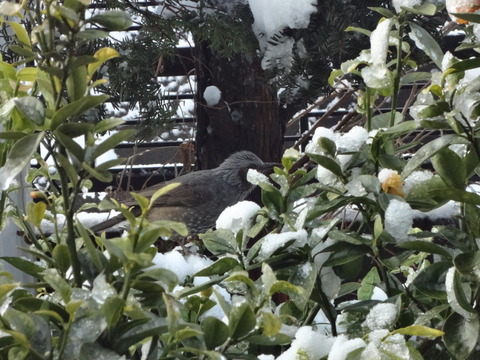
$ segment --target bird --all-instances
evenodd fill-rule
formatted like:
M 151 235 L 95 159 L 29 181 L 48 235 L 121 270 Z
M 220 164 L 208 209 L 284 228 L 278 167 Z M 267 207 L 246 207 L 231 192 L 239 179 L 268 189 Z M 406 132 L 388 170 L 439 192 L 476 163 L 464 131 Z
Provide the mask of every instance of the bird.
M 212 169 L 195 171 L 165 182 L 148 187 L 137 193 L 143 196 L 149 198 L 158 190 L 169 184 L 176 183 L 181 184 L 157 198 L 146 216 L 149 221 L 167 220 L 185 223 L 190 235 L 201 234 L 214 227 L 217 219 L 223 210 L 246 198 L 256 187 L 247 181 L 247 174 L 249 169 L 254 169 L 264 174 L 272 173 L 274 167 L 279 165 L 278 163 L 264 162 L 256 155 L 249 151 L 240 151 L 232 154 L 216 168 Z M 123 222 L 125 218 L 121 214 L 95 225 L 89 229 L 98 234 Z M 132 207 L 132 211 L 136 216 L 140 215 L 140 210 L 133 197 L 123 202 L 127 207 Z

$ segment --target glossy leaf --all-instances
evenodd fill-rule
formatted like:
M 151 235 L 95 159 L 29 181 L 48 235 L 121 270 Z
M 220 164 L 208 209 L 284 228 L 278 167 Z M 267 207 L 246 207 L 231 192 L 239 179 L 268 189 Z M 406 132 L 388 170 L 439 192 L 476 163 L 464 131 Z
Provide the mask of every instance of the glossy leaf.
M 16 107 L 20 112 L 25 119 L 34 123 L 35 124 L 40 126 L 43 125 L 45 118 L 45 109 L 43 104 L 38 98 L 30 96 L 18 98 L 17 97 L 14 101 Z
M 109 10 L 96 15 L 89 19 L 89 21 L 95 23 L 108 29 L 112 31 L 117 31 L 126 30 L 132 23 L 130 16 L 126 12 L 118 10 Z
M 405 178 L 424 163 L 428 159 L 432 157 L 442 149 L 454 142 L 454 140 L 458 139 L 457 135 L 449 134 L 433 140 L 422 147 L 417 151 L 409 161 L 405 167 L 402 173 L 402 177 Z
M 435 169 L 447 185 L 453 188 L 458 189 L 464 189 L 466 182 L 467 177 L 466 168 L 462 158 L 453 151 L 447 148 L 444 148 L 435 155 L 432 159 L 432 163 Z
M 44 135 L 43 131 L 38 133 L 27 135 L 15 142 L 7 156 L 6 162 L 2 168 L 0 168 L 0 190 L 5 190 L 9 187 L 11 182 L 29 163 L 34 153 L 37 149 Z
M 439 330 L 420 325 L 413 325 L 409 326 L 392 331 L 392 335 L 397 333 L 405 335 L 414 336 L 420 336 L 434 338 L 444 335 L 444 332 Z
M 229 323 L 230 335 L 232 339 L 237 339 L 242 337 L 246 335 L 253 330 L 256 324 L 256 317 L 248 302 L 244 302 L 237 305 L 232 308 L 229 315 Z
M 447 348 L 452 356 L 457 359 L 466 359 L 473 350 L 477 344 L 480 327 L 480 321 L 479 317 L 468 320 L 456 313 L 452 313 L 447 319 L 444 325 L 443 330 L 445 333 L 443 340 Z
M 226 273 L 234 268 L 239 265 L 238 261 L 236 259 L 229 257 L 225 257 L 216 261 L 211 265 L 197 272 L 194 276 L 205 276 L 220 275 Z
M 446 275 L 452 263 L 443 261 L 445 262 L 440 262 L 434 263 L 424 269 L 417 275 L 412 284 L 421 292 L 425 295 L 431 297 L 435 299 L 445 299 L 447 298 L 445 285 Z
M 228 339 L 229 333 L 229 327 L 219 319 L 210 316 L 205 318 L 202 322 L 201 327 L 203 331 L 204 335 L 204 339 L 207 347 L 207 349 L 213 349 L 221 345 Z

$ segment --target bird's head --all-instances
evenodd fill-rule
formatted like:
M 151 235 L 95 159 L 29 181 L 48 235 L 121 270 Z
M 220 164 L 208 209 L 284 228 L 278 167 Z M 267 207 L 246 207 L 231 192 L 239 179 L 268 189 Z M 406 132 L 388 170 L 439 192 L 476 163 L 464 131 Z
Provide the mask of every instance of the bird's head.
M 241 186 L 247 189 L 251 189 L 253 187 L 247 180 L 247 174 L 249 169 L 254 169 L 266 175 L 270 174 L 273 170 L 274 166 L 279 166 L 279 163 L 268 162 L 264 162 L 255 154 L 249 151 L 242 151 L 231 154 L 217 169 L 229 175 L 227 181 L 232 184 L 237 186 Z

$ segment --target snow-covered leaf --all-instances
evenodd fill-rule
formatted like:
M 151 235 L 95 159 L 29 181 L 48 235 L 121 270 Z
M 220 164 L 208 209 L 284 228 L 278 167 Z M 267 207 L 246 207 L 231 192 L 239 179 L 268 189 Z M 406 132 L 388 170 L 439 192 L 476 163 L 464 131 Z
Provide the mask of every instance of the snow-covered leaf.
M 432 60 L 439 69 L 442 69 L 443 52 L 440 46 L 430 34 L 424 29 L 420 26 L 412 22 L 409 22 L 409 25 L 412 31 L 410 34 L 410 36 L 415 43 L 417 47 L 424 51 Z M 427 4 L 432 5 L 434 9 L 436 7 L 431 4 Z

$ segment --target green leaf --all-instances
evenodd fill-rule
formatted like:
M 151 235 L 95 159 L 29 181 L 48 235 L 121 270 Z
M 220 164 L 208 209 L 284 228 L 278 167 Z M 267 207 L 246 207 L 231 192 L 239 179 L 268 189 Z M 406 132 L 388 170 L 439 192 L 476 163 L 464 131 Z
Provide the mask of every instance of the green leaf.
M 200 276 L 204 276 L 221 275 L 226 273 L 234 268 L 240 264 L 236 259 L 229 257 L 225 257 L 218 260 L 214 263 L 206 268 L 205 268 L 194 274 L 195 277 Z
M 328 138 L 324 137 L 320 137 L 318 141 L 318 146 L 319 144 L 321 150 L 333 158 L 336 154 L 337 150 L 335 142 Z
M 72 289 L 68 283 L 64 278 L 59 275 L 57 270 L 52 268 L 53 269 L 44 269 L 41 275 L 43 276 L 43 280 L 49 284 L 61 297 L 65 303 L 69 303 Z M 67 311 L 71 311 L 74 309 L 70 309 L 67 307 Z
M 15 106 L 26 120 L 30 121 L 39 126 L 43 125 L 45 119 L 44 106 L 38 98 L 30 96 L 23 97 L 14 99 Z
M 474 23 L 480 23 L 480 14 L 472 13 L 451 13 L 451 15 L 452 15 L 466 21 Z M 480 59 L 476 59 L 479 60 L 480 60 Z
M 372 129 L 390 128 L 390 121 L 392 116 L 392 112 L 386 112 L 379 115 L 372 117 Z M 395 111 L 395 115 L 394 124 L 398 124 L 402 122 L 403 118 L 403 116 L 401 112 Z
M 458 255 L 454 258 L 454 265 L 461 275 L 467 279 L 472 282 L 476 282 L 480 283 L 480 275 L 477 270 L 480 269 L 480 252 L 476 251 L 478 252 L 472 253 L 462 253 Z
M 102 133 L 108 130 L 110 130 L 125 123 L 125 121 L 121 119 L 117 118 L 108 118 L 102 120 L 95 124 L 94 131 L 96 133 Z
M 77 38 L 81 40 L 94 40 L 108 37 L 108 32 L 94 29 L 87 29 L 82 31 L 81 31 L 77 34 Z
M 343 242 L 337 243 L 327 247 L 321 252 L 332 252 L 330 258 L 323 265 L 327 267 L 331 266 L 335 266 L 348 263 L 353 261 L 359 258 L 366 256 L 370 250 L 368 247 L 364 246 L 355 245 Z
M 79 355 L 78 360 L 90 360 L 94 359 L 109 360 L 118 360 L 122 358 L 118 354 L 118 353 L 114 351 L 104 347 L 96 343 L 88 342 L 84 342 L 80 347 L 80 351 Z
M 373 294 L 375 286 L 380 283 L 380 277 L 376 267 L 372 267 L 372 268 L 362 280 L 361 285 L 357 292 L 357 296 L 358 300 L 370 300 Z
M 67 157 L 60 153 L 57 153 L 56 156 L 57 160 L 62 168 L 66 173 L 71 183 L 74 184 L 77 182 L 79 176 L 77 171 L 68 159 Z
M 150 200 L 150 206 L 155 203 L 156 200 L 163 195 L 167 194 L 170 191 L 178 187 L 178 186 L 182 186 L 180 182 L 175 182 L 173 183 L 172 183 L 162 187 L 156 191 L 155 192 L 151 197 Z
M 473 205 L 480 205 L 480 197 L 478 194 L 462 190 L 448 188 L 444 189 L 432 189 L 429 193 L 430 195 L 435 197 L 439 199 L 442 199 L 446 201 L 451 200 Z
M 135 202 L 139 205 L 142 210 L 142 211 L 146 211 L 148 207 L 149 203 L 149 201 L 146 197 L 134 192 L 131 192 L 130 194 L 135 200 Z
M 37 76 L 37 68 L 30 67 L 26 67 L 21 69 L 17 72 L 17 78 L 22 81 L 32 82 L 36 80 Z
M 21 44 L 31 47 L 30 37 L 28 33 L 21 23 L 19 23 L 14 21 L 7 21 L 7 22 L 12 28 L 14 30 L 17 37 Z
M 447 298 L 448 302 L 454 311 L 458 313 L 467 319 L 478 318 L 478 313 L 472 306 L 470 302 L 465 293 L 462 282 L 462 278 L 460 274 L 455 267 L 449 268 L 446 278 L 446 284 Z M 465 287 L 469 287 L 468 291 L 470 291 L 470 284 L 465 282 Z
M 111 11 L 106 11 L 96 15 L 89 19 L 89 22 L 92 22 L 104 27 L 111 31 L 118 31 L 125 30 L 131 26 L 132 22 L 131 18 L 126 12 L 119 10 L 109 10 Z
M 91 154 L 91 158 L 87 160 L 93 161 L 92 160 L 97 158 L 101 155 L 112 149 L 120 143 L 135 134 L 135 130 L 131 129 L 132 130 L 122 130 L 113 134 L 106 138 L 103 142 L 99 144 L 94 146 L 93 152 Z
M 7 156 L 6 162 L 2 168 L 0 168 L 0 190 L 7 190 L 12 180 L 29 164 L 34 153 L 37 149 L 44 135 L 43 131 L 36 133 L 27 135 L 15 142 Z
M 412 8 L 408 7 L 401 6 L 401 9 L 406 10 L 414 14 L 419 15 L 432 16 L 436 14 L 437 8 L 436 6 L 430 3 L 423 3 Z
M 418 251 L 422 252 L 426 252 L 432 254 L 437 254 L 443 256 L 446 260 L 450 260 L 452 257 L 452 255 L 448 249 L 440 245 L 427 241 L 417 240 L 419 241 L 406 241 L 398 243 L 397 242 L 397 246 L 405 249 Z
M 108 297 L 102 306 L 102 312 L 104 313 L 108 328 L 114 328 L 118 324 L 121 317 L 123 313 L 124 308 L 126 304 L 124 300 L 119 297 Z
M 333 159 L 329 157 L 322 155 L 310 153 L 306 154 L 315 162 L 326 169 L 330 171 L 335 175 L 341 178 L 343 177 L 343 174 L 340 165 Z
M 466 168 L 462 158 L 453 151 L 447 148 L 442 148 L 432 159 L 432 163 L 434 167 L 437 172 L 448 186 L 458 189 L 464 189 L 466 184 L 467 177 Z
M 398 329 L 397 329 L 391 332 L 391 334 L 397 334 L 397 333 L 405 335 L 414 336 L 420 336 L 434 338 L 441 336 L 445 334 L 444 332 L 439 330 L 427 327 L 420 325 L 413 325 Z
M 408 73 L 401 77 L 400 84 L 400 86 L 402 86 L 413 83 L 420 82 L 427 82 L 431 80 L 431 73 L 427 72 L 415 71 Z
M 57 131 L 62 133 L 72 138 L 75 138 L 79 136 L 85 135 L 94 128 L 92 124 L 84 123 L 63 123 L 62 125 L 58 126 Z
M 428 56 L 438 67 L 440 69 L 442 68 L 443 52 L 438 44 L 433 37 L 425 29 L 418 25 L 413 22 L 409 22 L 410 29 L 413 31 L 410 34 L 410 38 L 414 41 L 418 48 L 424 51 Z M 433 9 L 436 9 L 434 5 L 430 4 L 423 4 L 433 6 Z
M 45 213 L 47 206 L 45 202 L 41 201 L 36 203 L 32 202 L 27 203 L 26 209 L 27 215 L 28 220 L 31 222 L 38 228 L 40 227 L 41 222 L 44 218 Z
M 57 139 L 65 148 L 71 155 L 75 157 L 78 162 L 83 162 L 84 160 L 85 155 L 85 151 L 77 142 L 73 140 L 70 136 L 66 135 L 59 131 L 55 131 L 54 134 Z
M 68 119 L 72 119 L 82 114 L 86 111 L 99 105 L 103 103 L 109 99 L 109 95 L 104 94 L 95 96 L 91 95 L 87 95 L 62 107 L 56 111 L 51 120 L 51 129 L 54 130 L 61 124 Z
M 395 14 L 390 10 L 383 7 L 369 7 L 367 8 L 373 11 L 377 12 L 381 15 L 387 18 L 391 18 L 395 16 Z
M 262 316 L 261 314 L 262 320 L 261 319 L 262 323 L 263 334 L 268 337 L 272 337 L 277 335 L 282 327 L 282 321 L 278 317 L 271 313 L 267 312 L 262 312 Z
M 205 318 L 202 322 L 201 327 L 204 334 L 204 339 L 208 350 L 209 349 L 213 349 L 221 345 L 228 339 L 229 333 L 229 327 L 219 319 L 210 316 Z
M 456 313 L 452 313 L 447 319 L 443 327 L 444 334 L 443 340 L 450 354 L 456 359 L 466 359 L 473 350 L 477 344 L 480 326 L 480 321 L 479 317 L 468 320 Z
M 55 266 L 60 272 L 64 274 L 68 269 L 71 265 L 70 260 L 69 250 L 65 244 L 57 244 L 52 252 L 52 256 L 55 262 Z
M 237 250 L 237 245 L 236 240 L 233 234 L 230 230 L 222 229 L 218 229 L 214 231 L 210 230 L 205 233 L 200 235 L 200 238 L 203 242 L 206 247 L 212 254 L 217 255 L 221 255 L 227 253 L 232 254 L 236 254 Z
M 168 332 L 167 323 L 166 318 L 155 317 L 151 317 L 147 319 L 143 318 L 139 319 L 135 319 L 123 326 L 119 328 L 120 336 L 114 339 L 114 342 L 112 346 L 118 353 L 126 353 L 131 346 L 144 341 L 147 338 Z
M 185 339 L 193 337 L 197 337 L 204 334 L 200 330 L 187 326 L 187 327 L 177 330 L 174 335 L 176 341 L 181 341 Z
M 248 302 L 242 302 L 242 303 L 233 307 L 232 308 L 229 315 L 229 324 L 228 326 L 230 330 L 231 338 L 235 340 L 240 338 L 246 335 L 255 328 L 256 322 L 256 317 Z
M 457 135 L 452 134 L 448 134 L 433 140 L 422 147 L 414 154 L 405 167 L 402 173 L 402 177 L 405 178 L 424 163 L 425 161 L 429 159 L 441 150 L 454 142 L 454 140 L 459 139 Z
M 70 101 L 80 100 L 82 97 L 86 95 L 87 87 L 87 66 L 76 66 L 71 72 L 67 79 L 66 84 L 69 97 Z
M 16 268 L 22 271 L 27 274 L 32 276 L 38 279 L 42 278 L 41 272 L 45 270 L 46 269 L 34 263 L 29 260 L 27 260 L 17 257 L 12 257 L 4 256 L 0 258 Z
M 439 299 L 443 300 L 447 298 L 445 285 L 446 275 L 448 271 L 451 266 L 451 262 L 444 261 L 435 263 L 422 270 L 416 277 L 412 283 L 420 292 L 427 296 L 431 297 L 435 299 Z
M 354 32 L 352 31 L 358 32 L 365 35 L 369 37 L 371 36 L 371 31 L 363 28 L 353 26 L 349 26 L 344 30 L 347 32 Z
M 288 295 L 299 309 L 303 310 L 306 306 L 309 300 L 313 290 L 317 282 L 317 277 L 319 272 L 318 268 L 314 262 L 306 262 L 306 263 L 298 265 L 295 271 L 288 280 L 288 282 L 298 288 L 296 291 L 288 291 Z M 275 289 L 275 284 L 271 287 Z

